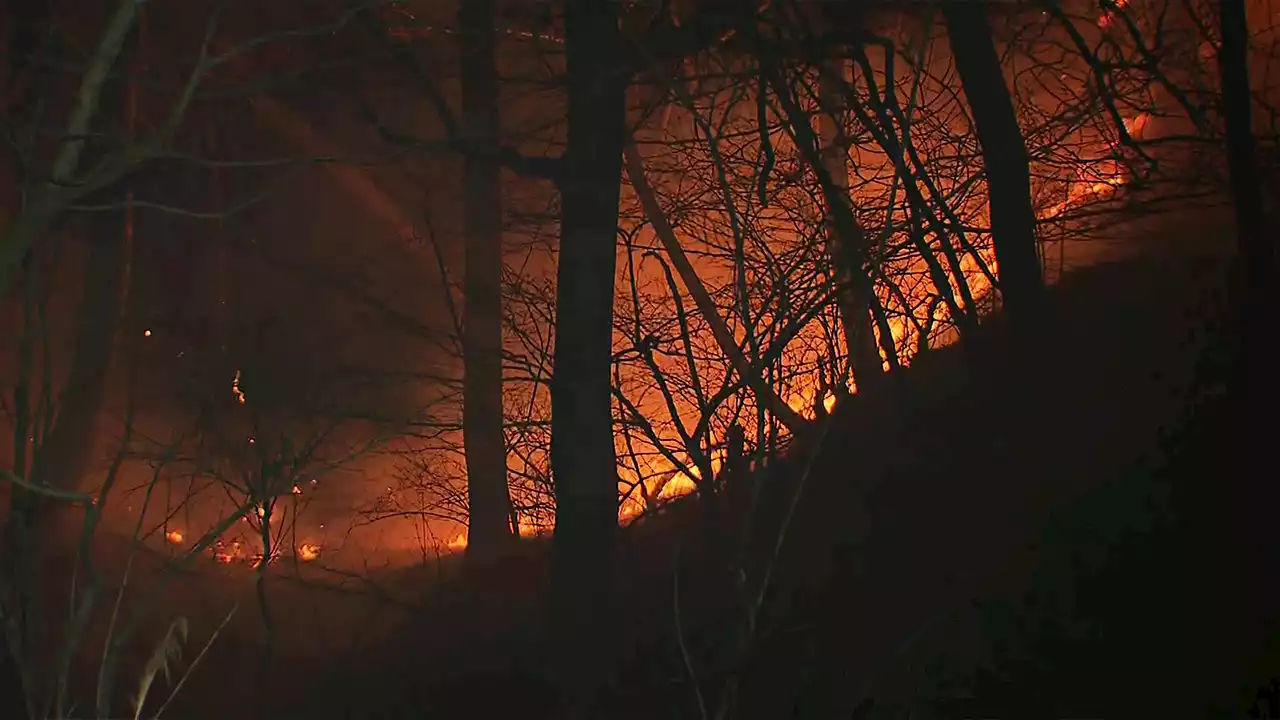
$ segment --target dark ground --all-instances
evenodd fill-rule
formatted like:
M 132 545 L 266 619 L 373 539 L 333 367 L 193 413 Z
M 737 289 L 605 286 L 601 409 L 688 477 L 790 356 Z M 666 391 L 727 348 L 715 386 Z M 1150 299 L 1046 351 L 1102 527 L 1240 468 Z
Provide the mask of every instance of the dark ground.
M 921 359 L 881 396 L 855 399 L 834 416 L 809 473 L 794 459 L 777 462 L 762 493 L 764 508 L 782 508 L 803 476 L 803 490 L 748 650 L 734 653 L 742 604 L 730 587 L 744 493 L 728 493 L 716 532 L 699 525 L 703 509 L 690 499 L 625 531 L 618 680 L 601 718 L 700 717 L 695 692 L 676 640 L 672 566 L 680 546 L 679 616 L 699 688 L 712 716 L 728 677 L 737 681 L 736 717 L 780 718 L 883 717 L 1243 717 L 1255 690 L 1280 673 L 1265 654 L 1275 646 L 1250 602 L 1266 575 L 1243 564 L 1227 488 L 1243 474 L 1272 474 L 1240 457 L 1229 436 L 1238 419 L 1222 388 L 1233 369 L 1221 318 L 1226 264 L 1223 251 L 1159 250 L 1072 273 L 1052 292 L 1054 309 L 1029 377 L 1013 371 L 998 319 L 964 349 L 948 347 Z M 530 543 L 519 557 L 470 581 L 447 580 L 418 611 L 378 611 L 376 602 L 303 620 L 300 602 L 314 591 L 279 589 L 273 602 L 287 629 L 266 691 L 252 680 L 261 635 L 244 606 L 245 630 L 219 638 L 167 717 L 545 717 L 551 702 L 542 680 L 552 645 L 539 634 L 537 590 L 545 580 L 544 546 Z M 386 622 L 372 624 L 356 650 L 321 652 L 303 640 L 367 611 Z M 759 579 L 780 514 L 761 514 L 746 563 L 750 584 Z M 205 599 L 245 595 L 245 583 L 206 578 L 187 589 Z
M 1013 371 L 999 321 L 965 350 L 945 348 L 922 360 L 883 396 L 849 403 L 835 418 L 805 484 L 753 642 L 736 668 L 729 651 L 739 614 L 724 582 L 728 560 L 704 549 L 708 537 L 693 501 L 628 532 L 618 684 L 601 717 L 699 717 L 696 695 L 675 639 L 675 596 L 670 570 L 681 543 L 680 619 L 704 701 L 713 715 L 727 677 L 737 677 L 737 717 L 852 717 L 859 706 L 871 717 L 1241 717 L 1257 689 L 1280 671 L 1267 663 L 1264 617 L 1241 600 L 1257 591 L 1263 577 L 1237 548 L 1227 489 L 1246 469 L 1229 441 L 1236 417 L 1221 390 L 1232 368 L 1222 317 L 1226 268 L 1223 252 L 1180 248 L 1078 271 L 1054 290 L 1054 311 L 1028 380 Z M 537 553 L 496 572 L 480 590 L 428 612 L 340 678 L 348 717 L 544 717 L 549 702 L 539 680 L 551 646 L 534 627 L 538 612 L 526 589 L 543 578 Z M 766 507 L 780 507 L 801 473 L 792 468 L 767 496 Z M 762 543 L 749 565 L 758 578 Z M 336 695 L 326 706 L 337 714 L 343 704 Z M 966 370 L 965 351 L 983 372 Z

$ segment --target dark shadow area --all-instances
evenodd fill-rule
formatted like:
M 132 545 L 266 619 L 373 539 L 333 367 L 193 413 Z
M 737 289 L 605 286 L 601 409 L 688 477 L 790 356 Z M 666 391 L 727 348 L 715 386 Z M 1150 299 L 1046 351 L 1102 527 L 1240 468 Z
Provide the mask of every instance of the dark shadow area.
M 1153 713 L 1184 717 L 1239 712 L 1252 690 L 1265 684 L 1263 617 L 1242 617 L 1236 596 L 1267 577 L 1238 564 L 1231 517 L 1215 482 L 1227 471 L 1233 418 L 1223 384 L 1232 367 L 1224 316 L 1226 264 L 1220 257 L 1193 254 L 1105 264 L 1070 275 L 1052 292 L 1056 322 L 1047 325 L 1030 375 L 1014 372 L 998 319 L 969 347 L 942 349 L 921 360 L 880 396 L 859 398 L 837 413 L 808 472 L 803 457 L 780 457 L 752 480 L 763 484 L 760 506 L 783 514 L 801 481 L 802 497 L 789 524 L 744 662 L 736 662 L 744 595 L 732 577 L 741 563 L 760 575 L 784 518 L 758 513 L 743 556 L 744 490 L 722 489 L 715 531 L 708 530 L 706 500 L 688 498 L 625 530 L 621 663 L 607 717 L 699 717 L 692 673 L 710 714 L 727 681 L 736 685 L 735 711 L 742 717 L 850 717 L 859 706 L 866 717 L 1109 717 Z M 463 585 L 449 587 L 410 624 L 327 678 L 324 707 L 346 717 L 545 715 L 551 706 L 541 671 L 551 648 L 538 629 L 540 610 L 528 591 L 546 581 L 541 547 L 530 545 L 523 554 Z

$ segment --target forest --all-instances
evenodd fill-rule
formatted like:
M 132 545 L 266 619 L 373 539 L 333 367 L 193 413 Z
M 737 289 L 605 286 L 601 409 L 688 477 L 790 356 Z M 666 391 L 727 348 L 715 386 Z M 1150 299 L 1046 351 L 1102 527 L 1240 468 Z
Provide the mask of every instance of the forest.
M 657 718 L 1280 717 L 1280 553 L 1268 418 L 1277 402 L 1270 344 L 1280 231 L 1280 4 L 1273 0 L 768 0 L 0 0 L 0 626 L 0 713 L 13 718 Z

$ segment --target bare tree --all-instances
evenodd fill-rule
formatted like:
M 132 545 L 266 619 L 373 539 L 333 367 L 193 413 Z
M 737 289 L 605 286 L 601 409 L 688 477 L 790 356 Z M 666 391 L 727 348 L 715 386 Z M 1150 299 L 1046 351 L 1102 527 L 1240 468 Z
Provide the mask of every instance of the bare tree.
M 561 204 L 554 357 L 551 384 L 552 421 L 551 456 L 558 507 L 553 541 L 553 634 L 558 646 L 557 671 L 566 717 L 591 717 L 593 704 L 611 669 L 610 648 L 618 486 L 612 423 L 611 369 L 614 287 L 627 84 L 629 79 L 621 56 L 620 4 L 570 0 L 564 8 L 566 80 L 568 119 L 564 177 L 560 181 Z
M 23 21 L 24 37 L 7 57 L 6 111 L 0 121 L 16 181 L 11 195 L 0 199 L 6 217 L 0 225 L 0 295 L 18 285 L 23 322 L 17 329 L 19 350 L 13 368 L 11 413 L 13 462 L 3 477 L 9 499 L 0 546 L 0 609 L 7 649 L 24 664 L 23 686 L 33 718 L 70 713 L 66 674 L 81 637 L 55 644 L 58 617 L 46 612 L 42 594 L 64 578 L 45 577 L 45 559 L 75 555 L 83 596 L 72 595 L 71 630 L 80 631 L 102 588 L 90 553 L 122 463 L 128 456 L 132 417 L 126 420 L 121 443 L 103 480 L 87 491 L 106 433 L 101 432 L 108 398 L 121 398 L 131 405 L 137 353 L 121 348 L 118 329 L 126 325 L 132 283 L 134 212 L 140 208 L 203 219 L 224 218 L 226 210 L 207 212 L 134 197 L 134 182 L 161 159 L 177 165 L 224 166 L 237 163 L 192 157 L 181 151 L 190 139 L 185 130 L 209 91 L 223 98 L 253 95 L 252 84 L 263 79 L 261 69 L 243 85 L 207 87 L 239 60 L 286 40 L 331 35 L 352 17 L 344 12 L 280 29 L 254 27 L 254 36 L 227 43 L 226 26 L 244 18 L 222 6 L 181 8 L 183 22 L 171 22 L 157 40 L 186 54 L 166 55 L 168 62 L 144 69 L 137 49 L 142 39 L 142 1 L 123 0 L 97 15 L 45 15 Z M 82 297 L 73 310 L 73 350 L 64 364 L 60 354 L 67 343 L 51 329 L 50 298 L 66 291 L 54 285 L 66 237 L 89 227 Z M 80 67 L 74 65 L 75 35 L 96 35 Z M 309 160 L 273 160 L 242 163 L 263 167 L 295 164 Z M 196 557 L 217 539 L 223 527 L 197 545 Z M 62 121 L 50 115 L 63 107 L 70 109 Z M 63 533 L 78 535 L 79 545 L 67 543 Z M 53 665 L 40 661 L 50 653 L 59 655 Z M 110 698 L 100 713 L 109 714 Z
M 1260 302 L 1273 289 L 1277 270 L 1277 256 L 1275 238 L 1268 242 L 1264 236 L 1265 218 L 1256 142 L 1252 125 L 1254 105 L 1250 83 L 1249 30 L 1246 19 L 1245 3 L 1241 0 L 1224 0 L 1219 4 L 1220 44 L 1218 59 L 1221 81 L 1230 182 L 1234 200 L 1240 261 L 1248 270 L 1248 294 L 1253 302 Z
M 1036 240 L 1037 221 L 1031 200 L 1030 167 L 1026 146 L 987 19 L 990 4 L 977 2 L 944 2 L 943 7 L 951 48 L 982 150 L 988 189 L 993 242 L 1000 271 L 1000 285 L 1004 306 L 1017 332 L 1025 333 L 1042 320 L 1043 281 Z
M 837 273 L 841 287 L 839 305 L 846 346 L 854 379 L 864 388 L 874 386 L 874 380 L 882 371 L 882 362 L 877 348 L 869 310 L 871 298 L 862 296 L 866 288 L 853 280 L 852 273 L 864 273 L 859 260 L 870 256 L 868 233 L 862 228 L 857 226 L 855 237 L 841 237 L 839 226 L 834 220 L 838 210 L 829 212 L 827 235 L 828 254 Z M 846 142 L 845 126 L 848 116 L 843 90 L 849 62 L 842 57 L 832 57 L 825 60 L 819 84 L 820 102 L 823 110 L 819 117 L 821 152 L 824 167 L 834 186 L 833 196 L 838 196 L 843 203 L 849 195 L 849 152 Z
M 503 212 L 499 162 L 495 153 L 471 153 L 464 155 L 464 201 L 467 226 L 463 330 L 463 429 L 469 504 L 467 554 L 479 562 L 500 556 L 516 530 L 513 521 L 507 474 L 507 456 L 503 426 L 502 316 Z M 459 4 L 463 129 L 470 147 L 498 148 L 499 100 L 495 55 L 494 1 L 481 0 Z

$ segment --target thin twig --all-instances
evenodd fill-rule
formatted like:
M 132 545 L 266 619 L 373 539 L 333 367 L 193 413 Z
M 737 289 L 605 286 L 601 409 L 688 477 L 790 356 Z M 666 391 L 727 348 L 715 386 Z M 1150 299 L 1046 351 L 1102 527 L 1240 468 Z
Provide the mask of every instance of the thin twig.
M 153 720 L 158 720 L 164 712 L 177 696 L 179 692 L 221 632 L 231 619 L 239 607 L 237 602 L 226 615 L 188 667 L 176 683 L 165 701 L 153 716 Z
M 679 586 L 680 564 L 680 546 L 676 545 L 673 561 L 673 610 L 676 635 L 684 666 L 692 685 L 699 711 L 699 716 L 704 720 L 708 720 L 709 716 L 699 680 L 689 651 L 685 639 L 681 618 Z

